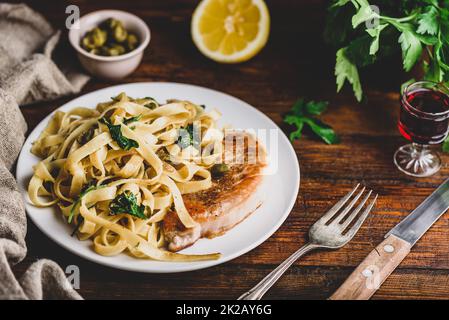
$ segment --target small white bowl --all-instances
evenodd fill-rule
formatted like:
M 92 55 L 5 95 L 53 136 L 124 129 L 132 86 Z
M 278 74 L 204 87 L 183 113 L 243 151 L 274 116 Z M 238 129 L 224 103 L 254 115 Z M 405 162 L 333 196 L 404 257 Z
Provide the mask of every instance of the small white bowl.
M 93 12 L 81 17 L 79 21 L 79 29 L 71 28 L 68 35 L 70 43 L 74 47 L 78 54 L 78 58 L 85 69 L 91 74 L 98 77 L 111 80 L 116 80 L 125 77 L 134 71 L 138 66 L 142 59 L 144 50 L 148 45 L 150 41 L 150 30 L 144 21 L 135 15 L 124 11 L 116 10 L 101 10 Z M 109 18 L 114 18 L 120 20 L 128 31 L 135 33 L 138 36 L 140 43 L 138 47 L 130 52 L 122 55 L 109 57 L 92 54 L 83 49 L 80 45 L 80 40 L 87 32 L 96 27 L 102 22 Z

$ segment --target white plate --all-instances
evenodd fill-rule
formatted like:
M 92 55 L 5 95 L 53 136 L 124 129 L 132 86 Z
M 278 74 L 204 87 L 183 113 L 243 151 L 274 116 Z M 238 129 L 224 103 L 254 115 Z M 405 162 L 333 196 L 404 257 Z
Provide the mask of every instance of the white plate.
M 187 253 L 202 253 L 221 252 L 220 260 L 196 262 L 165 262 L 136 259 L 124 254 L 112 257 L 107 257 L 96 254 L 92 248 L 91 241 L 80 241 L 75 237 L 70 236 L 71 228 L 62 218 L 55 208 L 37 208 L 31 204 L 26 192 L 29 180 L 33 173 L 32 168 L 40 159 L 30 153 L 31 145 L 46 126 L 52 114 L 45 118 L 31 133 L 25 143 L 18 160 L 17 177 L 21 191 L 25 199 L 28 215 L 39 229 L 64 248 L 91 261 L 119 269 L 142 272 L 159 273 L 179 272 L 200 269 L 223 263 L 252 250 L 272 235 L 281 225 L 289 214 L 295 202 L 299 189 L 299 166 L 295 152 L 287 138 L 272 120 L 250 105 L 232 96 L 216 91 L 196 86 L 174 83 L 133 83 L 110 87 L 86 94 L 63 105 L 59 110 L 67 111 L 78 106 L 95 107 L 98 102 L 106 101 L 121 92 L 126 92 L 129 96 L 136 97 L 150 96 L 161 102 L 171 98 L 185 99 L 200 104 L 205 104 L 208 110 L 216 107 L 223 115 L 221 124 L 231 124 L 234 128 L 247 129 L 273 129 L 277 136 L 274 140 L 262 139 L 266 146 L 268 152 L 278 156 L 278 163 L 274 158 L 270 160 L 274 174 L 267 176 L 266 184 L 269 194 L 262 206 L 245 220 L 224 235 L 213 239 L 201 239 L 191 247 L 181 251 Z

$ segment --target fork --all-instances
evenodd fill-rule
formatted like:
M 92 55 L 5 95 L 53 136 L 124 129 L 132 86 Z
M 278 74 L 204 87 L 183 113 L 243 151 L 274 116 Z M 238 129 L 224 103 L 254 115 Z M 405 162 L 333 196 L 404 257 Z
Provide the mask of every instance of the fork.
M 343 207 L 357 190 L 361 184 L 357 184 L 354 188 L 340 200 L 309 229 L 309 242 L 293 254 L 283 262 L 254 287 L 239 297 L 238 300 L 260 300 L 263 296 L 277 281 L 286 271 L 289 267 L 303 255 L 310 251 L 318 248 L 335 249 L 341 248 L 349 242 L 358 231 L 376 202 L 378 194 L 376 194 L 371 202 L 359 216 L 359 213 L 372 194 L 372 190 L 370 190 L 356 208 L 349 214 L 350 211 L 365 191 L 364 186 L 345 208 Z M 342 212 L 338 213 L 341 208 L 343 208 Z

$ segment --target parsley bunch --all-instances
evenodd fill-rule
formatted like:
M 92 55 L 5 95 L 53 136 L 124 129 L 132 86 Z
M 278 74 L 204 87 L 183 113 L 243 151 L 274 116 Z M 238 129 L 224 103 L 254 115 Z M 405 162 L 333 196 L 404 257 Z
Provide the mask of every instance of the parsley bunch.
M 311 101 L 307 102 L 303 99 L 299 99 L 293 106 L 290 112 L 285 116 L 284 120 L 287 124 L 295 126 L 296 130 L 290 133 L 290 140 L 300 139 L 304 126 L 306 125 L 318 136 L 325 142 L 328 144 L 334 144 L 339 142 L 339 139 L 335 132 L 332 128 L 316 118 L 316 116 L 320 115 L 327 109 L 328 103 L 323 101 L 319 102 Z
M 398 50 L 402 51 L 403 69 L 408 73 L 419 61 L 423 65 L 424 79 L 437 82 L 449 82 L 449 5 L 448 1 L 428 0 L 400 0 L 396 1 L 384 0 L 379 0 L 372 3 L 380 10 L 376 10 L 367 0 L 335 0 L 329 9 L 329 15 L 325 35 L 326 41 L 340 47 L 337 52 L 335 70 L 337 89 L 339 92 L 347 80 L 351 85 L 358 101 L 362 100 L 363 94 L 358 69 L 374 63 L 379 59 L 390 55 Z

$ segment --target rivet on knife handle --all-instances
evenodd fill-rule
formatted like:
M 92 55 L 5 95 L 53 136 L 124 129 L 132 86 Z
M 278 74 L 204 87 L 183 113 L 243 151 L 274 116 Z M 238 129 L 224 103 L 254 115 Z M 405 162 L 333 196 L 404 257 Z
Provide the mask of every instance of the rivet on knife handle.
M 390 235 L 370 253 L 342 285 L 330 298 L 332 300 L 362 300 L 369 299 L 377 290 L 384 281 L 410 252 L 411 244 L 393 235 Z

